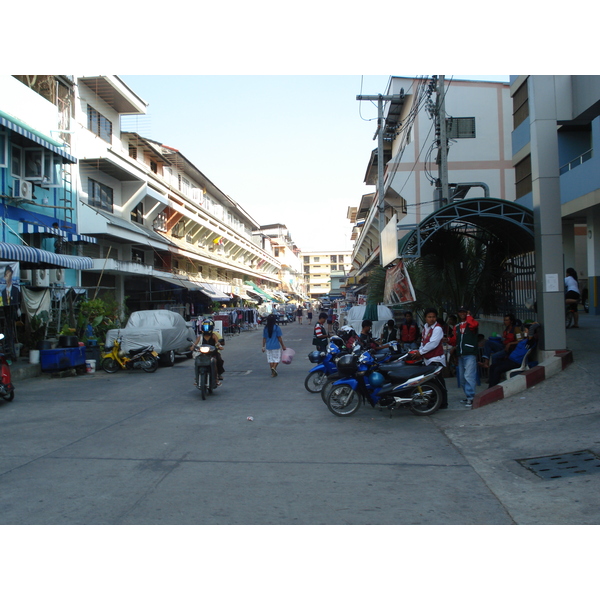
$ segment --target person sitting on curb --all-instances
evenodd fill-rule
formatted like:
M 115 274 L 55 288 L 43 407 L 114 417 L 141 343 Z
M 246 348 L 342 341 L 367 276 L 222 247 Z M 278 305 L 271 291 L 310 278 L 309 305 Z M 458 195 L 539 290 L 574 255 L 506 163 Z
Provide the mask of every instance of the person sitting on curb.
M 529 350 L 535 347 L 537 343 L 540 324 L 536 323 L 531 323 L 525 331 L 525 338 L 518 343 L 516 347 L 507 358 L 496 363 L 491 364 L 489 370 L 489 382 L 488 389 L 500 383 L 501 375 L 510 370 L 519 368 L 521 365 L 525 356 Z

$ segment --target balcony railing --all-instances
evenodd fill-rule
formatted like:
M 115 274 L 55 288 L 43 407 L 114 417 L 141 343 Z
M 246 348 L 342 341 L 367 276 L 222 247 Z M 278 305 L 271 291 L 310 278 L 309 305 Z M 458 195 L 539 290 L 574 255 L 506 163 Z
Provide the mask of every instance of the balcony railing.
M 589 150 L 564 165 L 560 169 L 560 175 L 565 173 L 580 165 L 588 160 L 592 157 L 592 149 Z

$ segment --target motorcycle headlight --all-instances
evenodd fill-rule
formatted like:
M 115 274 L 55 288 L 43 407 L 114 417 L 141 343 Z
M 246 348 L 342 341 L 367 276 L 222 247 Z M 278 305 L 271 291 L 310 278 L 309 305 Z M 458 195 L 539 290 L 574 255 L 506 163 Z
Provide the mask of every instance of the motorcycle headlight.
M 206 346 L 202 346 L 200 349 L 200 352 L 203 353 L 208 353 L 210 352 L 210 348 Z
M 123 350 L 119 350 L 118 352 L 118 356 L 121 358 L 123 358 L 125 356 L 125 352 Z

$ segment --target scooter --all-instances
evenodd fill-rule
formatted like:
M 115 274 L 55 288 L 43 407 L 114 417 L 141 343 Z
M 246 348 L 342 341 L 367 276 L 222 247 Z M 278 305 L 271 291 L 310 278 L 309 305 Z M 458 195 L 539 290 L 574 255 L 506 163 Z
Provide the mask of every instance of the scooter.
M 155 372 L 158 367 L 158 353 L 155 352 L 152 345 L 141 348 L 130 350 L 128 354 L 121 350 L 122 336 L 118 336 L 114 341 L 113 347 L 106 349 L 110 351 L 102 355 L 101 368 L 108 373 L 115 373 L 121 369 L 131 370 L 136 369 L 141 369 L 149 373 Z
M 327 399 L 327 405 L 330 411 L 337 416 L 350 416 L 360 408 L 361 403 L 368 401 L 371 406 L 389 409 L 392 417 L 392 411 L 398 408 L 407 408 L 416 415 L 422 416 L 434 414 L 443 403 L 445 396 L 444 392 L 445 386 L 435 379 L 441 377 L 443 366 L 437 363 L 426 366 L 422 364 L 407 364 L 411 355 L 405 355 L 395 362 L 384 365 L 378 365 L 370 352 L 366 351 L 361 356 L 349 355 L 338 360 L 338 370 L 344 377 L 332 383 L 332 387 Z
M 336 361 L 344 354 L 349 352 L 346 348 L 341 337 L 333 336 L 330 340 L 325 351 L 314 350 L 308 354 L 308 358 L 311 363 L 316 364 L 309 372 L 304 383 L 306 390 L 312 393 L 319 393 L 322 389 L 329 375 L 337 372 Z
M 207 396 L 213 392 L 219 384 L 217 369 L 217 362 L 216 360 L 217 348 L 209 344 L 203 343 L 199 346 L 194 346 L 193 356 L 195 359 L 194 367 L 195 371 L 195 385 L 200 389 L 202 400 L 206 400 Z
M 4 353 L 0 353 L 0 398 L 8 402 L 12 401 L 14 397 L 14 386 L 11 382 L 11 374 L 9 365 Z M 0 332 L 0 340 L 4 339 L 4 334 Z
M 391 363 L 400 358 L 402 353 L 399 350 L 398 342 L 390 342 L 390 348 L 378 351 L 372 354 L 372 356 L 377 364 L 382 364 Z M 327 399 L 334 381 L 341 379 L 344 376 L 339 373 L 337 366 L 337 362 L 343 354 L 341 354 L 334 359 L 335 363 L 335 370 L 331 371 L 325 378 L 322 384 L 321 393 L 321 397 L 324 403 L 327 404 Z M 352 348 L 351 352 L 359 357 L 364 351 L 363 347 L 356 341 Z

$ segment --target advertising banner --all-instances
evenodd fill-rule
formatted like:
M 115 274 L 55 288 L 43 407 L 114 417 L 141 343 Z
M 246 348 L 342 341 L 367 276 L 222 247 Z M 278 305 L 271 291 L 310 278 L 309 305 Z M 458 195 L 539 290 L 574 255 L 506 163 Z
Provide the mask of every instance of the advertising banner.
M 403 304 L 415 302 L 415 293 L 407 271 L 401 259 L 395 266 L 387 270 L 384 291 L 384 303 L 388 305 Z

